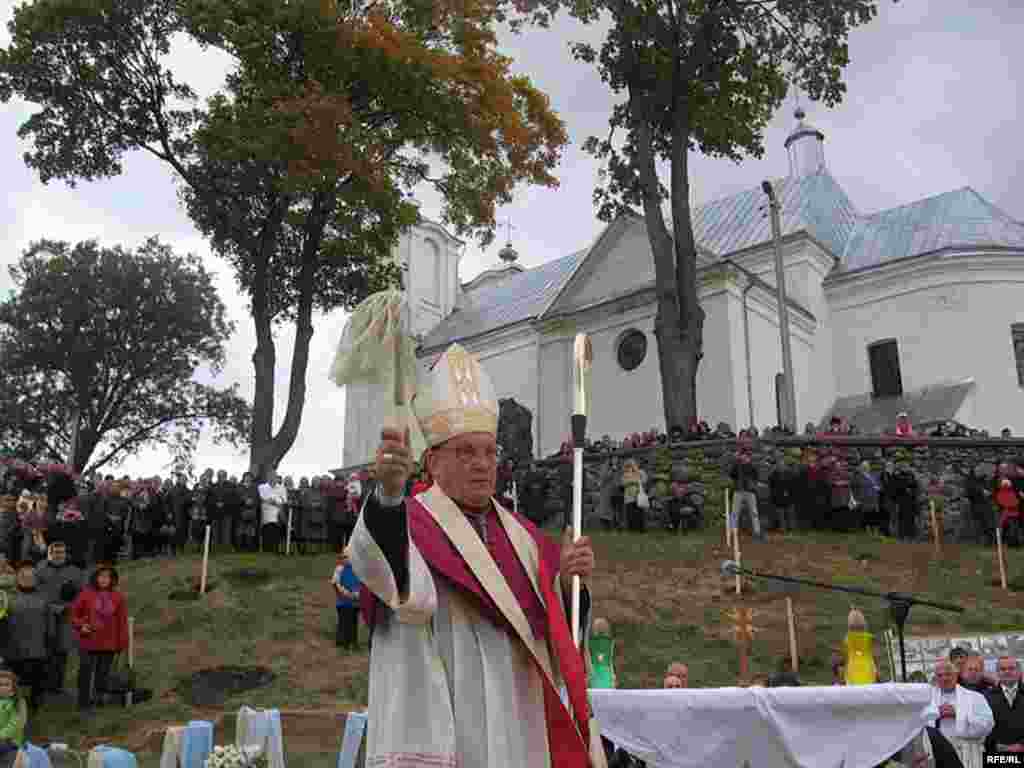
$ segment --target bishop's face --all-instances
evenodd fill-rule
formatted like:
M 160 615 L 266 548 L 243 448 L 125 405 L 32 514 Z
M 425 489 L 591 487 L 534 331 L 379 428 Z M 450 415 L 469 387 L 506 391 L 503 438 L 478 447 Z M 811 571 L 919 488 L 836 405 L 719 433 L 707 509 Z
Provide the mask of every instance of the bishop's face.
M 480 432 L 464 434 L 452 438 L 441 445 L 431 450 L 429 469 L 440 489 L 461 506 L 474 510 L 484 509 L 495 492 L 497 476 L 497 449 L 495 435 Z

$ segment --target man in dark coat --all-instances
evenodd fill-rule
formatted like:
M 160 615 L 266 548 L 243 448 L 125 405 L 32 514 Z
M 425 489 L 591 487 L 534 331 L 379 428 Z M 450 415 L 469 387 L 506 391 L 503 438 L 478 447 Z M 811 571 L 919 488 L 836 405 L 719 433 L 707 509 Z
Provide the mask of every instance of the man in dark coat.
M 47 560 L 38 564 L 35 570 L 36 589 L 45 599 L 49 608 L 47 691 L 58 693 L 63 690 L 68 656 L 76 647 L 69 619 L 69 606 L 85 584 L 85 573 L 68 561 L 65 543 L 57 539 L 49 544 Z
M 969 522 L 970 526 L 969 536 L 976 543 L 987 545 L 994 543 L 995 539 L 995 515 L 992 498 L 991 481 L 986 477 L 983 466 L 978 465 L 965 477 L 964 488 L 965 494 L 970 506 Z
M 905 540 L 913 540 L 917 538 L 918 531 L 919 499 L 919 488 L 917 479 L 906 462 L 899 462 L 891 482 L 891 491 L 897 507 L 898 537 Z
M 90 567 L 101 559 L 106 525 L 106 515 L 105 500 L 92 485 L 88 485 L 79 496 L 79 507 L 84 517 L 84 553 L 82 557 L 77 557 L 77 553 L 72 553 L 79 567 Z
M 990 751 L 996 750 L 1024 752 L 1024 701 L 1020 689 L 1021 671 L 1019 662 L 1015 657 L 1006 656 L 998 659 L 997 665 L 998 685 L 988 691 L 986 698 L 992 711 L 995 724 L 986 741 L 986 749 Z
M 3 656 L 17 676 L 20 682 L 30 687 L 29 710 L 34 713 L 42 703 L 47 681 L 47 630 L 49 622 L 49 609 L 45 596 L 37 590 L 34 570 L 31 562 L 23 561 L 16 566 L 17 591 L 10 603 L 9 611 L 6 644 Z
M 169 491 L 170 507 L 173 518 L 175 531 L 173 539 L 173 550 L 175 555 L 180 555 L 184 549 L 188 536 L 190 520 L 189 513 L 192 502 L 192 494 L 187 485 L 185 474 L 177 474 L 174 487 Z
M 520 507 L 531 521 L 539 526 L 545 522 L 545 506 L 548 482 L 544 473 L 538 467 L 534 462 L 525 476 L 523 494 L 520 499 Z
M 795 470 L 786 464 L 785 457 L 781 455 L 777 458 L 777 464 L 769 477 L 769 486 L 772 505 L 776 511 L 779 528 L 785 531 L 794 532 L 797 528 L 797 518 L 795 506 L 796 499 L 795 488 L 797 478 Z
M 220 470 L 217 474 L 215 482 L 210 485 L 206 497 L 206 519 L 211 528 L 210 537 L 212 546 L 221 546 L 230 542 L 222 538 L 223 530 L 223 522 L 225 517 L 229 491 L 228 484 L 228 476 L 226 471 Z

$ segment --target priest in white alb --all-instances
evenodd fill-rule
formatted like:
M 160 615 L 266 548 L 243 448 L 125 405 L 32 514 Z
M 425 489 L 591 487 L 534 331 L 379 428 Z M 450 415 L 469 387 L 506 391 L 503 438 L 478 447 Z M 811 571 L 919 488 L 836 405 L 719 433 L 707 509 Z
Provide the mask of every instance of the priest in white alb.
M 958 685 L 956 668 L 948 660 L 942 660 L 935 666 L 935 686 L 933 694 L 933 705 L 939 710 L 939 718 L 936 726 L 941 734 L 952 744 L 965 768 L 982 768 L 984 760 L 984 741 L 994 727 L 994 719 L 990 706 L 983 695 Z
M 583 655 L 574 645 L 566 616 L 573 575 L 587 580 L 594 568 L 594 556 L 588 540 L 564 537 L 561 546 L 494 499 L 496 485 L 498 404 L 490 381 L 476 359 L 456 344 L 446 351 L 418 387 L 413 407 L 428 448 L 427 466 L 436 484 L 412 499 L 402 495 L 413 464 L 408 434 L 385 428 L 376 457 L 377 492 L 367 500 L 350 542 L 352 566 L 364 585 L 360 603 L 372 635 L 366 765 L 375 768 L 599 768 L 603 756 L 588 706 Z M 582 589 L 580 627 L 587 627 L 590 599 Z

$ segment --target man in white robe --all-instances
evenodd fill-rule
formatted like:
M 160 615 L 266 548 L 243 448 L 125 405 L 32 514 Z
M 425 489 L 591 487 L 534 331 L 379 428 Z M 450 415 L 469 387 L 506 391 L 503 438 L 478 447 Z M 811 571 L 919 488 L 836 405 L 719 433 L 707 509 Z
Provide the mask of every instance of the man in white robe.
M 933 705 L 939 710 L 939 718 L 936 726 L 940 732 L 955 748 L 965 768 L 983 768 L 985 740 L 994 727 L 994 720 L 990 706 L 984 696 L 961 686 L 957 682 L 957 672 L 955 666 L 946 659 L 935 664 L 935 687 L 933 693 Z
M 599 768 L 603 751 L 589 719 L 583 656 L 572 643 L 564 601 L 574 576 L 589 577 L 595 560 L 588 540 L 565 538 L 561 548 L 524 519 L 494 501 L 497 463 L 496 439 L 498 407 L 491 383 L 477 361 L 457 345 L 451 346 L 420 385 L 413 405 L 429 449 L 426 463 L 436 485 L 410 499 L 402 495 L 413 465 L 408 435 L 385 429 L 376 459 L 377 491 L 367 498 L 350 543 L 353 568 L 365 586 L 361 604 L 372 634 L 367 744 L 367 768 Z M 581 626 L 589 609 L 589 597 L 583 589 Z M 565 687 L 572 714 L 558 693 Z

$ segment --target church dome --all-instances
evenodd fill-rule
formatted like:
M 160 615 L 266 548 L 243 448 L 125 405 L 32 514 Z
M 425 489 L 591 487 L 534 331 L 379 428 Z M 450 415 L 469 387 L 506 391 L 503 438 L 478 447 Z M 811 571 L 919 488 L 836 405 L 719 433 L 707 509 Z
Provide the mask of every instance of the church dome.
M 824 134 L 819 130 L 805 121 L 806 114 L 802 108 L 798 107 L 794 114 L 797 124 L 784 143 L 789 156 L 790 176 L 796 178 L 812 175 L 826 169 L 823 146 Z
M 513 247 L 510 240 L 499 253 L 499 256 L 503 262 L 510 265 L 517 261 L 518 255 L 517 251 Z

